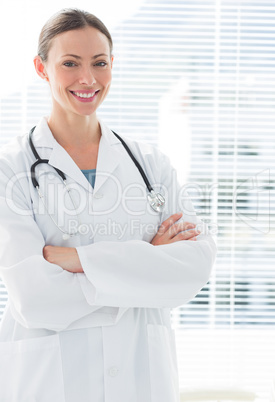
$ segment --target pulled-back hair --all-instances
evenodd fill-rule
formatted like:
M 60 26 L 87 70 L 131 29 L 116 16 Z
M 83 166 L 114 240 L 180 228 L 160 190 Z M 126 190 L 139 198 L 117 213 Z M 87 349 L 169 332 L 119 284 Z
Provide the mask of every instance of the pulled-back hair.
M 43 61 L 47 61 L 48 55 L 51 45 L 52 39 L 56 36 L 64 32 L 72 30 L 82 29 L 88 27 L 92 27 L 96 29 L 102 33 L 107 37 L 109 43 L 110 51 L 111 55 L 113 50 L 113 45 L 112 38 L 108 30 L 101 20 L 92 14 L 78 9 L 68 9 L 64 9 L 53 15 L 46 23 L 43 27 L 40 34 L 39 38 L 38 47 L 38 54 Z

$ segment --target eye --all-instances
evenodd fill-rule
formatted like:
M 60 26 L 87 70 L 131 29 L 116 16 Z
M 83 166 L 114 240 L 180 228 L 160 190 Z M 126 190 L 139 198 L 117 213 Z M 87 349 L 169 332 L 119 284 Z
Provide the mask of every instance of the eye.
M 73 62 L 69 61 L 67 63 L 66 61 L 63 65 L 67 67 L 73 67 L 77 65 Z
M 95 64 L 95 65 L 100 67 L 104 67 L 107 66 L 107 62 L 101 61 Z

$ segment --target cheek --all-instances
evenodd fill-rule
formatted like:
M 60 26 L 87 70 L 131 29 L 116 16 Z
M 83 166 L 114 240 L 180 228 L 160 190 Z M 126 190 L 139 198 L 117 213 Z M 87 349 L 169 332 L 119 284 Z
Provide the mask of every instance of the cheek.
M 50 82 L 52 91 L 56 96 L 61 95 L 61 96 L 67 93 L 68 89 L 72 82 L 72 77 L 68 77 L 68 75 L 67 74 L 63 74 L 61 75 L 56 75 L 52 81 Z
M 70 71 L 61 71 L 58 69 L 55 70 L 51 73 L 53 74 L 49 74 L 50 80 L 55 87 L 61 87 L 65 88 L 71 84 L 74 79 L 74 74 Z
M 65 91 L 65 88 L 63 87 L 61 82 L 57 80 L 53 80 L 55 81 L 50 81 L 50 87 L 52 95 L 56 98 L 60 98 Z
M 111 84 L 112 79 L 112 75 L 111 71 L 103 77 L 102 82 L 107 87 L 105 88 L 109 88 Z

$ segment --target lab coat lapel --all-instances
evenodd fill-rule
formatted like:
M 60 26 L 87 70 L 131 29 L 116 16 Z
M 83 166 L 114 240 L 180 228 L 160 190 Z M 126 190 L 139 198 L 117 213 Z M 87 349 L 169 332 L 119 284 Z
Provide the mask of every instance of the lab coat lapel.
M 119 140 L 104 123 L 100 121 L 102 135 L 100 140 L 96 172 L 96 180 L 94 190 L 77 165 L 66 151 L 53 137 L 48 126 L 46 118 L 42 118 L 34 133 L 34 146 L 41 147 L 53 148 L 49 156 L 49 164 L 54 167 L 59 169 L 64 172 L 69 182 L 69 178 L 81 185 L 88 191 L 95 194 L 110 177 L 120 162 L 127 154 Z
M 86 189 L 87 191 L 92 192 L 93 190 L 90 184 L 86 178 L 70 156 L 65 150 L 55 139 L 52 134 L 47 122 L 47 118 L 43 116 L 37 125 L 33 135 L 33 142 L 41 158 L 47 158 L 49 161 L 49 165 L 50 165 L 62 171 L 65 175 L 69 184 L 70 182 L 74 181 L 78 183 Z M 46 169 L 45 165 L 41 165 L 43 169 Z
M 52 152 L 49 159 L 49 164 L 54 167 L 64 172 L 69 182 L 69 178 L 76 182 L 85 188 L 88 192 L 94 192 L 92 187 L 84 175 L 76 164 L 70 156 L 62 146 L 61 146 L 55 141 Z
M 49 164 L 63 171 L 67 177 L 69 177 L 84 187 L 87 191 L 95 193 L 99 190 L 106 181 L 111 178 L 112 174 L 120 162 L 124 154 L 119 152 L 118 148 L 121 150 L 122 145 L 110 144 L 103 134 L 100 141 L 96 171 L 96 175 L 95 188 L 93 189 L 89 182 L 67 152 L 56 142 L 54 145 L 52 153 L 49 160 Z
M 120 162 L 123 156 L 123 153 L 121 153 L 121 147 L 120 143 L 114 142 L 116 143 L 110 143 L 104 134 L 102 136 L 99 147 L 98 160 L 97 159 L 96 178 L 94 192 L 95 193 L 100 189 L 107 180 L 111 178 L 114 171 Z

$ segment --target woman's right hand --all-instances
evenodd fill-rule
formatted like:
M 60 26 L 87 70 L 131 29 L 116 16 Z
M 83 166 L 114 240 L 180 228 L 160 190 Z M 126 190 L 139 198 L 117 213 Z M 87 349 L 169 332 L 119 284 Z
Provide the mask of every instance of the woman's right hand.
M 197 236 L 201 233 L 197 230 L 195 230 L 196 224 L 188 222 L 183 222 L 175 223 L 182 217 L 182 213 L 179 213 L 172 215 L 162 223 L 156 234 L 150 243 L 155 246 L 160 245 L 169 244 L 174 242 L 186 240 L 195 241 Z

